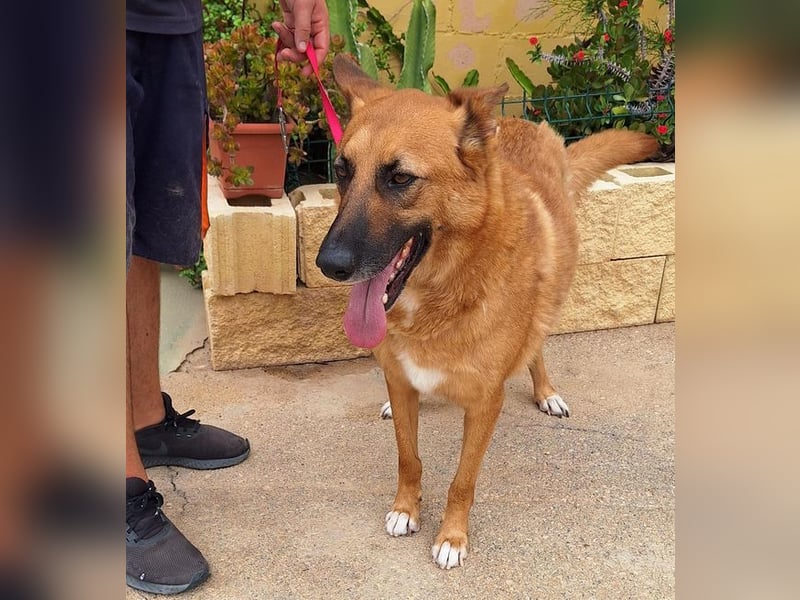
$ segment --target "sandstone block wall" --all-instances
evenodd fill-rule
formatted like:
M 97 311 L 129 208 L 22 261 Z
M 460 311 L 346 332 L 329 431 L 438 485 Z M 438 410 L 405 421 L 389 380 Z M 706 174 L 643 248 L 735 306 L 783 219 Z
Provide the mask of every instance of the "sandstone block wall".
M 576 210 L 581 239 L 578 266 L 572 289 L 565 303 L 556 333 L 560 333 L 636 325 L 675 320 L 675 253 L 674 230 L 675 208 L 675 165 L 671 163 L 642 163 L 610 170 L 580 201 Z
M 370 352 L 352 346 L 342 331 L 342 318 L 349 298 L 349 288 L 343 287 L 312 289 L 299 284 L 294 295 L 253 292 L 245 294 L 223 295 L 214 293 L 207 284 L 210 275 L 207 271 L 203 277 L 205 301 L 209 328 L 212 367 L 217 370 L 340 360 L 365 356 Z

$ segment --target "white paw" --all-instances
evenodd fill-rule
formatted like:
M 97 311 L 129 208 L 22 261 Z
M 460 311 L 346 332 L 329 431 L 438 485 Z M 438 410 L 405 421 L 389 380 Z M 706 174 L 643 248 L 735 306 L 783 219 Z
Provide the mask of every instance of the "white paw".
M 392 419 L 392 411 L 390 401 L 386 401 L 381 408 L 380 415 L 382 419 Z
M 410 518 L 409 514 L 404 512 L 390 511 L 385 518 L 385 527 L 388 534 L 394 537 L 409 535 L 410 533 L 419 531 L 420 527 L 418 522 Z
M 467 556 L 468 552 L 466 544 L 458 547 L 451 547 L 450 543 L 446 541 L 440 546 L 435 544 L 432 548 L 432 555 L 434 560 L 439 567 L 443 569 L 450 569 L 456 566 L 462 566 L 464 561 Z
M 560 417 L 564 416 L 569 417 L 570 415 L 570 411 L 568 406 L 559 395 L 555 394 L 547 398 L 539 403 L 539 407 L 541 411 L 545 412 L 549 415 Z

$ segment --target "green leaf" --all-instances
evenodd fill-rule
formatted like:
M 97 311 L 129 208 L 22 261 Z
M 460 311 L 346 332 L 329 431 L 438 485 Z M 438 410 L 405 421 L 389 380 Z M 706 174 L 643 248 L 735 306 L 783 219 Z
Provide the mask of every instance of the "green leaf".
M 474 87 L 478 86 L 479 82 L 479 73 L 477 69 L 471 69 L 466 75 L 462 83 L 463 87 Z
M 629 83 L 626 83 L 623 88 L 624 94 L 626 99 L 629 101 L 632 99 L 635 94 L 635 90 L 633 86 Z
M 628 114 L 628 109 L 624 106 L 614 106 L 616 107 L 612 107 L 611 112 L 615 115 L 624 115 Z
M 441 76 L 437 75 L 434 72 L 433 77 L 434 82 L 437 87 L 436 92 L 441 95 L 444 96 L 450 93 L 451 89 L 449 85 L 445 79 Z
M 520 68 L 512 58 L 508 57 L 506 59 L 506 66 L 514 79 L 529 96 L 534 96 L 534 86 L 532 82 L 524 72 Z
M 378 70 L 374 55 L 370 46 L 367 45 L 360 42 L 357 42 L 356 46 L 358 50 L 358 55 L 359 63 L 363 71 L 371 77 L 376 80 L 378 79 Z

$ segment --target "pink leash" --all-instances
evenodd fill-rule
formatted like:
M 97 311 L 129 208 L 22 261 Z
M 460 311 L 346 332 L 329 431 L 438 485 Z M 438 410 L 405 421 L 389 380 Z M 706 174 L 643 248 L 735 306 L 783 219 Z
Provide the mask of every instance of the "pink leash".
M 319 67 L 313 47 L 309 41 L 306 52 L 313 71 L 317 81 L 321 97 L 326 118 L 335 144 L 338 145 L 342 136 L 342 128 L 332 103 L 323 84 L 320 76 Z
M 342 135 L 342 130 L 340 122 L 330 99 L 321 79 L 318 62 L 311 43 L 309 39 L 307 46 L 306 53 L 317 81 L 323 105 L 323 109 L 335 144 L 338 145 Z M 286 129 L 286 118 L 283 106 L 283 93 L 279 82 L 277 53 L 284 47 L 279 37 L 278 39 L 275 52 L 275 85 L 277 89 L 277 101 L 278 117 L 280 128 L 285 150 L 288 152 L 288 137 Z

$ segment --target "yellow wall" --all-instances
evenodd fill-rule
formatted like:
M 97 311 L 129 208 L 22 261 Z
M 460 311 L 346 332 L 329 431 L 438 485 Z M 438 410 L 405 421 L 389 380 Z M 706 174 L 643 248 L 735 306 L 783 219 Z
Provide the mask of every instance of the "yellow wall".
M 510 56 L 537 82 L 544 83 L 549 80 L 543 65 L 530 63 L 526 52 L 531 49 L 527 39 L 533 35 L 539 37 L 543 50 L 547 51 L 559 44 L 571 43 L 573 36 L 565 32 L 557 33 L 557 23 L 552 22 L 553 10 L 548 10 L 549 0 L 437 0 L 437 31 L 434 73 L 441 75 L 453 86 L 459 84 L 468 70 L 478 68 L 481 86 L 508 82 L 511 87 L 510 96 L 520 91 L 508 72 L 505 63 L 505 58 Z M 408 0 L 370 0 L 371 4 L 383 13 L 398 34 L 406 30 L 412 3 Z M 642 12 L 645 21 L 657 18 L 665 22 L 665 10 L 659 11 L 657 0 L 645 0 Z
M 536 83 L 545 83 L 549 81 L 545 65 L 531 64 L 526 52 L 531 49 L 527 39 L 533 35 L 539 37 L 543 50 L 547 52 L 557 45 L 571 43 L 574 36 L 568 32 L 558 32 L 558 23 L 553 22 L 554 11 L 548 10 L 549 0 L 435 0 L 437 15 L 436 55 L 433 72 L 444 77 L 453 86 L 459 85 L 468 71 L 474 68 L 479 70 L 481 86 L 509 82 L 510 96 L 521 95 L 521 91 L 508 72 L 505 63 L 506 56 L 514 59 Z M 410 17 L 412 2 L 408 0 L 369 0 L 389 21 L 398 35 L 405 31 Z M 658 0 L 644 0 L 642 11 L 644 21 L 658 19 L 663 25 L 666 21 L 666 8 L 659 10 Z M 257 6 L 276 0 L 254 0 Z

